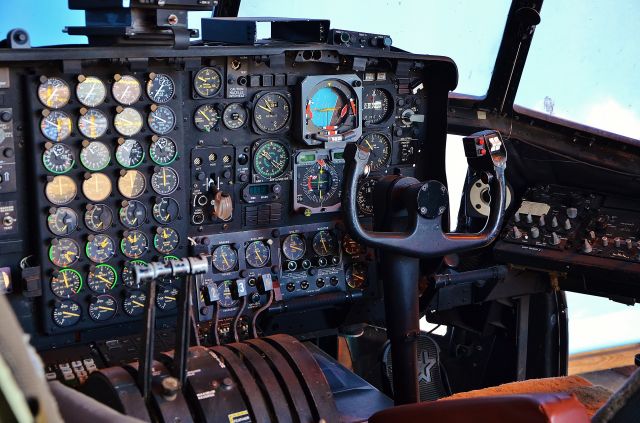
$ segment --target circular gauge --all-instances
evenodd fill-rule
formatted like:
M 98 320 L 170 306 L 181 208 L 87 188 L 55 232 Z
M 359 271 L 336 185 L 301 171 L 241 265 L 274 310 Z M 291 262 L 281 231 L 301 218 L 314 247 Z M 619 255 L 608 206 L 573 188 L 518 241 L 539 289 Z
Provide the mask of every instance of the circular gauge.
M 234 307 L 238 304 L 238 300 L 234 300 L 231 291 L 231 287 L 234 281 L 230 280 L 226 280 L 219 283 L 218 286 L 219 301 L 218 304 L 223 308 L 230 308 Z
M 370 167 L 371 171 L 377 171 L 387 166 L 391 156 L 391 143 L 387 135 L 379 133 L 369 133 L 360 140 L 359 144 L 368 148 L 371 152 L 368 163 Z
M 367 271 L 367 267 L 365 263 L 356 262 L 347 268 L 345 274 L 346 281 L 348 286 L 353 289 L 361 289 L 366 283 Z
M 61 79 L 53 77 L 54 78 L 49 78 L 43 77 L 38 88 L 38 96 L 41 103 L 47 107 L 57 109 L 64 107 L 70 101 L 70 89 L 68 84 Z
M 59 142 L 64 140 L 69 137 L 72 131 L 72 122 L 69 116 L 65 113 L 61 111 L 44 111 L 40 124 L 40 128 L 43 135 L 48 139 L 55 142 Z
M 283 174 L 286 169 L 289 162 L 289 154 L 286 148 L 280 142 L 272 141 L 270 140 L 260 145 L 255 151 L 253 161 L 255 171 L 261 176 L 269 179 L 276 178 Z
M 151 74 L 146 86 L 146 90 L 148 95 L 151 100 L 157 103 L 165 103 L 171 100 L 175 92 L 175 84 L 171 77 L 165 74 Z
M 99 78 L 91 76 L 86 77 L 81 75 L 78 79 L 80 81 L 76 88 L 76 95 L 80 103 L 88 107 L 95 107 L 103 103 L 106 97 L 106 88 L 103 82 Z
M 134 139 L 124 139 L 120 138 L 118 142 L 119 144 L 116 150 L 115 156 L 117 161 L 122 167 L 129 168 L 134 168 L 140 165 L 143 161 L 145 156 L 145 152 L 144 148 L 140 142 Z
M 206 67 L 199 70 L 194 77 L 194 89 L 199 96 L 206 98 L 210 98 L 216 95 L 219 91 L 221 87 L 221 74 L 215 69 L 210 67 Z
M 112 94 L 116 101 L 124 105 L 131 105 L 137 102 L 140 98 L 142 89 L 141 90 L 141 85 L 135 77 L 128 75 L 115 75 L 114 79 L 115 81 L 112 87 Z
M 285 127 L 289 121 L 291 113 L 289 100 L 283 94 L 275 92 L 267 92 L 256 97 L 253 115 L 254 122 L 258 129 L 267 133 L 274 133 L 279 131 Z
M 306 245 L 304 240 L 301 235 L 297 234 L 292 234 L 287 236 L 284 240 L 282 244 L 282 249 L 284 256 L 290 260 L 297 260 L 301 259 L 304 255 L 306 251 Z
M 367 178 L 360 181 L 357 192 L 356 199 L 356 203 L 358 210 L 361 214 L 368 215 L 372 215 L 374 211 L 374 202 L 373 198 L 375 186 L 378 180 L 370 178 Z
M 212 264 L 218 271 L 222 272 L 226 272 L 230 271 L 235 268 L 237 261 L 237 254 L 235 250 L 229 245 L 221 245 L 214 250 L 212 254 Z
M 362 120 L 372 124 L 379 124 L 388 118 L 392 111 L 393 101 L 389 92 L 383 89 L 377 88 L 371 88 L 364 91 L 363 97 Z
M 138 258 L 145 254 L 148 250 L 149 243 L 146 235 L 140 231 L 136 230 L 126 231 L 122 240 L 121 239 L 120 248 L 124 255 L 130 258 Z
M 327 79 L 314 86 L 309 92 L 305 100 L 304 119 L 304 135 L 325 141 L 343 141 L 348 133 L 354 130 L 359 126 L 357 96 L 351 85 L 341 80 Z
M 123 302 L 123 309 L 126 314 L 130 316 L 139 316 L 144 313 L 146 300 L 146 296 L 143 292 L 139 291 L 133 291 L 126 294 L 125 300 Z
M 340 178 L 334 166 L 324 160 L 319 159 L 313 165 L 308 167 L 302 176 L 298 181 L 299 189 L 310 202 L 309 206 L 316 207 L 321 207 L 335 196 L 338 191 L 340 183 Z
M 59 175 L 52 178 L 45 186 L 45 194 L 49 202 L 50 202 L 56 205 L 64 205 L 69 203 L 74 199 L 77 194 L 77 186 L 73 179 L 65 175 Z
M 170 285 L 158 286 L 158 292 L 156 298 L 156 304 L 159 309 L 166 311 L 175 309 L 177 306 L 177 298 L 179 291 L 175 286 L 168 284 Z
M 57 174 L 62 174 L 67 172 L 72 169 L 72 168 L 75 163 L 75 159 L 72 151 L 67 145 L 59 143 L 55 144 L 48 142 L 45 145 L 45 150 L 42 157 L 43 164 L 48 171 Z
M 151 177 L 151 186 L 155 192 L 161 195 L 168 195 L 174 192 L 178 188 L 179 180 L 177 172 L 173 168 L 169 167 L 162 167 L 155 171 Z
M 85 254 L 90 260 L 96 263 L 103 263 L 111 259 L 115 254 L 115 243 L 108 235 L 102 234 L 95 235 L 89 235 L 85 248 Z
M 335 236 L 331 232 L 322 230 L 316 233 L 313 238 L 312 245 L 314 251 L 317 255 L 322 256 L 334 255 L 336 251 L 336 246 L 337 244 Z
M 110 151 L 106 144 L 98 141 L 88 142 L 90 141 L 83 141 L 83 148 L 80 153 L 80 160 L 83 166 L 89 170 L 95 172 L 99 171 L 107 167 L 110 162 Z
M 177 231 L 175 229 L 166 227 L 162 227 L 157 229 L 156 233 L 153 240 L 154 246 L 157 251 L 163 254 L 169 254 L 177 248 L 179 244 L 180 238 Z
M 110 295 L 104 295 L 104 294 L 96 297 L 92 297 L 89 304 L 88 311 L 89 315 L 93 320 L 98 321 L 105 321 L 110 319 L 114 317 L 117 312 L 117 305 L 116 301 L 114 297 Z
M 50 231 L 58 236 L 65 236 L 69 235 L 76 230 L 78 223 L 78 215 L 74 210 L 68 207 L 61 207 L 57 208 L 51 208 L 50 213 L 47 219 L 47 224 Z
M 100 294 L 105 293 L 111 290 L 116 286 L 118 277 L 115 268 L 107 264 L 98 264 L 96 267 L 92 267 L 87 277 L 87 286 L 93 291 Z
M 173 130 L 175 126 L 176 122 L 176 116 L 173 110 L 166 106 L 154 106 L 151 113 L 148 116 L 148 124 L 151 130 L 155 133 L 159 135 L 163 135 L 167 134 Z
M 122 273 L 122 280 L 124 285 L 129 288 L 140 289 L 141 285 L 136 283 L 135 275 L 134 270 L 134 265 L 140 265 L 145 266 L 148 264 L 142 260 L 131 260 L 133 261 L 128 261 L 124 263 Z
M 357 255 L 366 252 L 366 249 L 361 245 L 350 237 L 349 235 L 345 235 L 343 239 L 342 247 L 345 252 L 350 255 Z
M 125 107 L 114 117 L 114 126 L 118 133 L 124 136 L 130 137 L 138 133 L 142 129 L 143 123 L 142 115 L 135 109 L 131 107 Z
M 125 226 L 129 228 L 136 228 L 142 225 L 146 220 L 146 216 L 147 212 L 146 208 L 142 202 L 135 200 L 131 200 L 129 201 L 123 201 L 122 206 L 119 211 L 119 216 L 121 223 Z
M 94 173 L 85 179 L 82 185 L 82 190 L 85 197 L 93 202 L 99 202 L 108 198 L 112 191 L 112 184 L 110 179 L 103 173 Z
M 54 271 L 53 275 L 50 281 L 50 288 L 55 295 L 61 298 L 69 298 L 77 293 L 81 290 L 83 283 L 82 278 L 79 272 L 73 269 L 61 269 L 58 271 Z
M 87 204 L 84 217 L 84 221 L 87 228 L 94 232 L 103 232 L 111 227 L 113 220 L 113 212 L 106 204 Z
M 195 125 L 197 129 L 203 132 L 209 132 L 213 130 L 219 120 L 219 113 L 213 105 L 206 104 L 199 107 L 195 112 L 193 120 Z
M 307 106 L 306 119 L 310 119 L 313 124 L 318 127 L 323 129 L 332 128 L 339 128 L 344 119 L 346 118 L 349 107 L 349 100 L 345 94 L 337 88 L 329 86 L 325 86 L 316 91 L 308 101 Z
M 69 300 L 65 300 L 63 301 L 57 301 L 54 306 L 52 314 L 52 317 L 55 324 L 60 327 L 69 327 L 74 325 L 80 320 L 81 316 L 81 308 L 79 304 L 73 301 Z
M 152 212 L 154 218 L 161 224 L 167 224 L 172 222 L 178 217 L 179 213 L 179 205 L 175 199 L 167 197 L 156 200 Z
M 254 268 L 259 268 L 265 266 L 269 260 L 270 256 L 270 250 L 269 246 L 262 241 L 257 240 L 250 243 L 247 247 L 245 253 L 246 260 L 249 265 Z
M 79 259 L 80 249 L 75 241 L 69 238 L 57 238 L 52 240 L 52 242 L 48 252 L 50 261 L 55 265 L 59 267 L 68 267 L 75 263 Z
M 143 174 L 136 170 L 129 170 L 125 171 L 121 171 L 121 175 L 118 181 L 118 189 L 122 195 L 128 198 L 136 198 L 140 196 L 144 193 L 146 186 L 146 180 Z
M 224 124 L 228 129 L 233 130 L 241 128 L 247 121 L 248 114 L 245 108 L 239 103 L 231 103 L 224 109 L 222 118 Z
M 149 153 L 152 160 L 157 164 L 162 166 L 170 164 L 177 158 L 177 146 L 175 142 L 171 139 L 167 137 L 161 137 L 153 141 L 150 147 Z
M 78 121 L 78 127 L 82 135 L 91 139 L 96 139 L 104 135 L 108 128 L 108 121 L 106 115 L 98 109 L 90 109 L 81 115 Z

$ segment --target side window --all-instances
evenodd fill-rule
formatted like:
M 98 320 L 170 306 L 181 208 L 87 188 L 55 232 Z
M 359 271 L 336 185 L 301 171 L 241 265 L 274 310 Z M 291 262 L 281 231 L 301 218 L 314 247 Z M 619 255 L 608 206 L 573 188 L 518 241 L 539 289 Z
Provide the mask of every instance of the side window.
M 449 207 L 451 231 L 456 229 L 458 213 L 462 196 L 467 170 L 467 162 L 462 142 L 462 136 L 450 134 L 447 136 L 446 153 L 446 170 L 449 194 L 450 207 Z

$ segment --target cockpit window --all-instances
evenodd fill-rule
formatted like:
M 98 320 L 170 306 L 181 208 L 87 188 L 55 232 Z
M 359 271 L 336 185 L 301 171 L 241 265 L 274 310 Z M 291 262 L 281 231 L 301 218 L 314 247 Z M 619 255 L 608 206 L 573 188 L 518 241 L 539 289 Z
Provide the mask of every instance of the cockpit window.
M 516 98 L 516 104 L 555 117 L 562 118 L 640 140 L 640 85 L 638 79 L 640 56 L 640 45 L 637 41 L 637 22 L 640 15 L 640 3 L 634 0 L 624 0 L 613 3 L 605 2 L 589 2 L 588 8 L 579 0 L 553 0 L 544 2 L 541 11 L 541 22 L 536 29 Z

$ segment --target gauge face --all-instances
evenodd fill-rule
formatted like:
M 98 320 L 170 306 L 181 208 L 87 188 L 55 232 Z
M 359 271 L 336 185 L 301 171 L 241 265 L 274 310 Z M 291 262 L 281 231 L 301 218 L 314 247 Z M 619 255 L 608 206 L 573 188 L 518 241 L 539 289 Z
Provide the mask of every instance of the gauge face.
M 102 234 L 95 235 L 90 235 L 85 248 L 85 253 L 90 260 L 96 263 L 103 263 L 111 259 L 115 254 L 115 242 L 108 235 Z
M 315 126 L 323 129 L 332 128 L 339 128 L 347 116 L 349 111 L 349 99 L 345 96 L 343 92 L 336 88 L 331 86 L 324 86 L 315 92 L 308 101 L 306 109 L 306 119 L 310 119 Z
M 229 280 L 225 280 L 218 284 L 218 293 L 220 299 L 218 303 L 222 308 L 230 308 L 234 307 L 238 304 L 238 300 L 234 300 L 231 292 L 231 288 L 233 281 Z
M 118 277 L 115 268 L 107 264 L 99 264 L 91 269 L 87 277 L 87 286 L 93 291 L 100 294 L 105 293 L 111 290 L 116 286 Z
M 297 234 L 292 234 L 287 236 L 284 240 L 282 244 L 282 249 L 284 256 L 290 260 L 297 260 L 301 259 L 304 255 L 306 251 L 306 245 L 304 240 L 301 235 Z
M 60 327 L 69 327 L 74 325 L 80 320 L 81 316 L 81 308 L 79 304 L 73 301 L 69 300 L 62 301 L 56 302 L 52 313 L 52 317 L 55 324 Z
M 127 294 L 125 299 L 123 302 L 123 309 L 126 314 L 130 316 L 139 316 L 144 313 L 146 300 L 146 296 L 143 292 L 139 291 L 133 291 L 128 293 Z
M 155 220 L 162 224 L 167 224 L 172 222 L 178 217 L 179 213 L 179 205 L 176 200 L 172 198 L 166 197 L 168 198 L 162 198 L 155 203 L 153 207 L 152 213 Z
M 283 174 L 286 169 L 289 162 L 289 153 L 282 143 L 274 141 L 267 141 L 259 146 L 254 153 L 254 170 L 261 176 L 269 179 L 276 178 Z
M 156 303 L 157 307 L 164 311 L 176 309 L 177 305 L 177 297 L 179 292 L 177 288 L 172 285 L 168 284 L 163 286 L 158 286 L 158 292 L 156 298 Z
M 388 118 L 392 111 L 393 101 L 390 94 L 386 90 L 378 88 L 374 88 L 365 90 L 363 97 L 362 120 L 373 124 L 379 124 Z
M 179 244 L 180 238 L 177 231 L 175 229 L 166 227 L 161 227 L 163 228 L 158 228 L 153 241 L 155 249 L 159 252 L 163 254 L 169 254 L 177 248 Z
M 329 79 L 316 84 L 309 92 L 305 100 L 304 119 L 304 135 L 325 141 L 340 141 L 355 135 L 354 131 L 359 125 L 358 97 L 351 85 L 341 80 Z
M 103 294 L 95 297 L 91 298 L 88 310 L 89 315 L 93 320 L 98 321 L 105 321 L 110 319 L 116 315 L 117 311 L 117 303 L 114 297 L 110 295 Z
M 103 232 L 111 227 L 113 220 L 113 213 L 111 209 L 104 204 L 88 204 L 84 216 L 85 225 L 93 232 Z
M 195 111 L 194 118 L 194 124 L 199 131 L 205 132 L 209 132 L 214 129 L 219 120 L 219 113 L 213 105 L 206 104 L 201 106 Z
M 110 161 L 110 151 L 106 144 L 98 141 L 92 142 L 84 142 L 83 145 L 84 146 L 80 153 L 80 160 L 83 166 L 89 170 L 94 172 L 99 171 L 107 167 Z
M 345 252 L 350 255 L 357 255 L 366 252 L 366 249 L 361 245 L 350 237 L 349 235 L 345 235 L 343 239 L 342 247 Z
M 231 103 L 224 109 L 223 114 L 223 122 L 226 127 L 231 130 L 239 129 L 246 123 L 248 118 L 248 114 L 245 108 L 239 103 Z
M 44 152 L 42 157 L 42 161 L 45 168 L 50 172 L 58 174 L 62 174 L 70 171 L 75 163 L 74 154 L 67 145 L 59 143 L 56 144 L 46 143 Z
M 49 202 L 50 202 L 56 205 L 64 205 L 69 203 L 74 199 L 77 194 L 77 186 L 73 179 L 65 175 L 59 175 L 54 177 L 45 185 L 45 194 Z
M 55 295 L 61 298 L 69 298 L 77 293 L 81 290 L 83 283 L 80 273 L 73 269 L 60 269 L 59 271 L 55 271 L 50 281 L 50 288 Z
M 47 219 L 47 224 L 50 231 L 57 236 L 67 236 L 76 230 L 78 223 L 78 215 L 73 209 L 66 207 L 61 207 L 57 208 L 52 208 Z
M 79 259 L 80 250 L 79 246 L 74 240 L 67 238 L 57 238 L 53 240 L 49 250 L 49 260 L 55 265 L 59 267 L 68 267 L 75 263 Z
M 122 280 L 124 285 L 129 288 L 140 289 L 141 285 L 137 284 L 136 283 L 134 269 L 134 265 L 140 265 L 145 266 L 148 264 L 142 260 L 131 260 L 133 261 L 128 261 L 124 263 L 122 273 Z
M 202 97 L 207 98 L 215 96 L 219 91 L 221 87 L 221 75 L 216 69 L 209 67 L 199 69 L 194 78 L 194 88 L 197 94 Z
M 298 181 L 299 189 L 307 199 L 300 202 L 313 207 L 322 207 L 337 194 L 340 182 L 339 176 L 335 168 L 329 163 L 319 158 L 313 165 L 308 167 L 304 174 Z
M 136 198 L 143 194 L 145 190 L 146 186 L 146 180 L 143 174 L 136 170 L 129 170 L 122 172 L 120 177 L 118 181 L 118 189 L 122 195 L 128 198 Z
M 78 123 L 78 127 L 82 135 L 91 139 L 96 139 L 104 135 L 108 128 L 108 121 L 106 115 L 98 109 L 88 109 L 84 115 L 80 116 Z
M 348 286 L 353 289 L 360 289 L 366 285 L 367 267 L 364 263 L 356 262 L 347 268 L 345 275 L 346 281 Z
M 391 143 L 389 139 L 386 135 L 379 133 L 370 133 L 363 137 L 359 143 L 359 144 L 368 148 L 371 152 L 368 163 L 372 171 L 380 170 L 388 165 L 391 155 Z
M 99 78 L 91 76 L 86 77 L 80 77 L 81 82 L 76 87 L 76 95 L 80 103 L 88 107 L 95 107 L 103 103 L 106 97 L 106 88 L 103 82 Z
M 173 110 L 167 106 L 159 106 L 148 115 L 148 124 L 151 130 L 155 133 L 159 135 L 166 135 L 174 129 L 176 121 L 176 116 Z
M 72 122 L 69 116 L 65 113 L 61 111 L 53 111 L 51 112 L 46 112 L 40 122 L 40 128 L 43 135 L 48 139 L 55 142 L 59 142 L 64 140 L 70 136 L 72 129 Z
M 125 201 L 121 204 L 123 204 L 119 211 L 119 219 L 123 225 L 129 228 L 136 228 L 142 225 L 146 221 L 146 217 L 147 211 L 145 206 L 140 201 L 134 200 L 130 201 Z
M 60 78 L 47 78 L 38 86 L 38 96 L 41 103 L 45 106 L 54 109 L 58 109 L 65 106 L 70 101 L 70 89 L 68 84 Z
M 82 190 L 85 197 L 93 202 L 99 202 L 104 200 L 112 193 L 112 184 L 110 179 L 103 173 L 94 173 L 87 179 L 85 179 L 82 185 Z
M 274 92 L 267 93 L 258 95 L 255 102 L 253 117 L 256 127 L 262 131 L 268 133 L 274 133 L 279 131 L 284 128 L 289 121 L 291 113 L 290 108 L 290 104 L 287 98 L 282 94 Z
M 262 241 L 257 240 L 250 243 L 247 247 L 245 252 L 245 256 L 248 264 L 252 267 L 257 268 L 264 267 L 269 260 L 270 256 L 270 250 L 269 246 Z
M 153 190 L 157 193 L 161 195 L 168 195 L 174 192 L 178 188 L 179 180 L 177 172 L 173 168 L 169 167 L 162 167 L 154 173 L 151 178 L 151 185 Z
M 125 75 L 123 76 L 115 77 L 115 81 L 112 87 L 112 95 L 120 104 L 127 105 L 131 105 L 137 102 L 140 98 L 142 89 L 141 90 L 141 85 L 137 79 L 130 75 Z
M 147 82 L 146 89 L 148 95 L 151 100 L 157 103 L 165 103 L 171 100 L 175 92 L 175 84 L 171 77 L 165 74 L 156 74 Z
M 337 243 L 334 235 L 328 231 L 323 230 L 315 234 L 312 242 L 312 246 L 314 251 L 317 255 L 322 256 L 334 255 L 336 252 L 336 247 Z
M 356 198 L 356 203 L 358 210 L 361 214 L 368 215 L 372 215 L 374 211 L 374 202 L 373 198 L 375 186 L 378 180 L 372 178 L 368 178 L 363 180 L 358 184 L 358 188 Z
M 218 271 L 223 272 L 227 272 L 235 268 L 237 261 L 237 254 L 235 250 L 229 245 L 221 245 L 214 250 L 212 254 L 212 264 Z
M 151 159 L 157 164 L 162 166 L 170 164 L 177 158 L 177 146 L 173 140 L 167 137 L 161 137 L 156 140 L 152 142 L 149 152 Z
M 124 232 L 124 236 L 121 242 L 120 247 L 123 254 L 128 257 L 136 259 L 140 257 L 145 254 L 148 250 L 149 244 L 148 239 L 145 234 L 140 231 L 136 230 Z
M 121 139 L 121 143 L 119 140 L 119 145 L 116 150 L 115 156 L 117 161 L 122 167 L 129 168 L 134 168 L 140 165 L 143 161 L 145 156 L 145 152 L 144 148 L 140 142 L 134 139 Z
M 114 117 L 114 126 L 118 133 L 124 136 L 130 137 L 138 133 L 142 129 L 143 123 L 143 119 L 140 113 L 135 109 L 130 107 L 126 107 Z

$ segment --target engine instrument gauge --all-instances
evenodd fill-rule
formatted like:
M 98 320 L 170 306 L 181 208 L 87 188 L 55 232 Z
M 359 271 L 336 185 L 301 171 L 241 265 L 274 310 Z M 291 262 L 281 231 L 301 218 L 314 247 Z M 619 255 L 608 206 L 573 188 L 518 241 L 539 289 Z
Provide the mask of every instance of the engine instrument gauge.
M 210 98 L 216 95 L 219 91 L 221 87 L 221 74 L 215 69 L 210 67 L 206 67 L 199 70 L 194 77 L 194 89 L 199 96 L 206 98 Z
M 245 251 L 245 255 L 247 263 L 253 268 L 257 268 L 264 267 L 268 262 L 270 258 L 270 250 L 269 246 L 262 241 L 257 240 L 250 243 L 247 247 Z
M 143 161 L 145 156 L 145 152 L 144 148 L 140 142 L 134 139 L 125 139 L 121 138 L 118 140 L 118 144 L 115 155 L 117 161 L 122 167 L 129 168 L 134 168 L 140 165 Z
M 177 172 L 173 168 L 169 167 L 161 167 L 155 171 L 151 177 L 151 186 L 155 192 L 161 195 L 168 195 L 174 192 L 178 187 L 179 182 L 179 178 Z
M 160 106 L 152 105 L 151 111 L 148 117 L 148 125 L 153 132 L 159 135 L 166 135 L 174 129 L 176 122 L 176 116 L 174 111 L 167 106 Z
M 108 198 L 112 191 L 112 184 L 110 179 L 103 173 L 86 174 L 82 186 L 82 190 L 85 197 L 92 202 L 100 202 Z
M 152 73 L 146 85 L 146 90 L 148 95 L 151 100 L 157 103 L 165 103 L 171 100 L 175 93 L 175 84 L 171 77 L 165 74 L 156 74 Z
M 80 153 L 80 160 L 83 166 L 90 171 L 95 172 L 102 170 L 110 164 L 110 151 L 107 145 L 99 141 L 95 141 L 91 142 L 86 140 L 82 142 L 83 148 Z
M 92 139 L 96 139 L 104 135 L 108 128 L 108 121 L 106 115 L 101 111 L 97 109 L 81 109 L 81 115 L 78 121 L 78 127 L 81 134 L 86 137 Z
M 135 103 L 140 99 L 142 90 L 141 85 L 137 79 L 130 75 L 117 75 L 114 76 L 114 83 L 112 87 L 112 94 L 116 101 L 124 105 L 131 105 Z
M 336 252 L 337 241 L 334 235 L 328 231 L 322 230 L 315 234 L 312 242 L 312 246 L 314 251 L 317 255 L 322 256 L 334 255 Z
M 391 154 L 391 142 L 388 136 L 381 133 L 369 133 L 362 138 L 359 142 L 359 144 L 368 148 L 371 152 L 368 163 L 370 167 L 371 171 L 377 171 L 387 166 L 390 160 Z
M 139 258 L 143 255 L 148 251 L 149 243 L 148 239 L 146 235 L 140 231 L 136 230 L 127 231 L 123 234 L 124 236 L 120 244 L 120 248 L 123 254 L 128 257 L 135 259 Z
M 99 264 L 96 266 L 92 266 L 87 277 L 87 284 L 90 289 L 95 292 L 101 294 L 105 293 L 111 290 L 116 286 L 118 278 L 115 268 L 107 264 Z
M 365 248 L 360 244 L 356 241 L 352 239 L 349 235 L 345 235 L 343 239 L 342 246 L 343 250 L 350 255 L 356 255 L 361 254 L 366 252 L 366 248 Z
M 134 170 L 122 170 L 120 178 L 118 180 L 118 188 L 121 194 L 126 197 L 131 199 L 139 197 L 144 193 L 146 186 L 146 180 L 144 175 L 140 171 Z
M 374 203 L 373 198 L 374 191 L 377 180 L 373 178 L 367 178 L 359 181 L 356 197 L 356 203 L 358 210 L 361 214 L 368 215 L 372 215 L 374 211 L 373 206 Z
M 364 90 L 363 98 L 362 119 L 370 124 L 378 124 L 386 120 L 392 113 L 393 100 L 388 91 L 378 88 L 370 88 Z
M 194 114 L 194 124 L 199 131 L 205 132 L 209 132 L 214 129 L 218 122 L 220 118 L 219 114 L 215 107 L 209 104 L 205 104 L 197 108 Z
M 222 118 L 224 124 L 227 128 L 231 130 L 235 130 L 240 128 L 247 122 L 248 116 L 247 110 L 239 103 L 231 103 L 224 109 Z
M 157 229 L 156 233 L 153 240 L 154 246 L 157 251 L 163 254 L 170 254 L 178 247 L 180 239 L 178 233 L 175 229 L 166 227 L 162 227 Z
M 298 192 L 302 194 L 302 198 L 298 199 L 299 203 L 310 208 L 322 208 L 333 203 L 334 199 L 339 201 L 339 197 L 338 193 L 340 185 L 340 178 L 334 166 L 326 160 L 319 159 L 312 165 L 301 169 L 305 172 L 297 177 Z
M 58 271 L 54 271 L 53 275 L 50 281 L 50 288 L 55 295 L 61 298 L 69 298 L 78 293 L 81 289 L 83 284 L 82 277 L 79 272 L 73 269 L 61 269 Z
M 106 204 L 87 204 L 84 217 L 84 221 L 87 228 L 94 232 L 103 232 L 111 227 L 113 220 L 113 212 Z
M 123 309 L 126 314 L 130 316 L 138 316 L 144 313 L 146 301 L 146 296 L 143 292 L 139 291 L 133 291 L 127 293 L 125 298 L 123 302 Z
M 168 284 L 163 286 L 159 285 L 158 288 L 158 292 L 156 298 L 156 304 L 159 309 L 166 311 L 175 309 L 177 306 L 177 297 L 179 293 L 178 289 L 172 285 Z
M 178 217 L 179 213 L 179 205 L 175 199 L 168 197 L 156 199 L 156 202 L 153 207 L 152 213 L 154 218 L 161 224 L 167 224 L 172 222 Z
M 254 101 L 253 118 L 255 124 L 258 129 L 266 133 L 275 133 L 285 128 L 290 119 L 291 113 L 289 100 L 284 94 L 275 92 L 262 93 L 257 95 Z
M 89 316 L 96 321 L 105 321 L 110 319 L 114 317 L 117 312 L 117 303 L 114 297 L 110 295 L 103 294 L 90 299 L 90 303 L 88 309 Z
M 70 171 L 75 163 L 74 155 L 70 148 L 66 144 L 58 143 L 54 144 L 48 141 L 45 145 L 45 150 L 42 156 L 42 161 L 45 168 L 50 172 L 57 174 L 62 174 Z
M 72 300 L 64 300 L 62 301 L 57 301 L 54 306 L 52 313 L 52 318 L 55 324 L 60 327 L 69 327 L 75 325 L 80 320 L 82 313 L 80 305 Z
M 254 169 L 261 177 L 268 179 L 273 179 L 282 175 L 285 171 L 289 162 L 289 154 L 285 146 L 280 142 L 269 140 L 259 145 L 259 147 L 254 151 L 253 161 Z
M 53 77 L 52 78 L 42 77 L 41 82 L 38 88 L 38 97 L 41 103 L 45 106 L 54 109 L 58 109 L 67 105 L 70 99 L 70 89 L 68 84 L 62 79 Z
M 143 123 L 142 115 L 135 109 L 131 107 L 127 107 L 123 108 L 119 105 L 118 112 L 114 118 L 114 126 L 117 132 L 126 137 L 130 137 L 138 133 L 142 129 Z
M 98 77 L 80 75 L 78 78 L 79 83 L 76 87 L 76 95 L 80 103 L 88 107 L 95 107 L 103 103 L 106 97 L 106 88 L 104 83 Z
M 220 299 L 218 303 L 222 308 L 230 308 L 234 307 L 238 304 L 238 300 L 234 299 L 231 292 L 231 286 L 233 282 L 232 280 L 224 280 L 218 284 L 218 293 Z
M 159 137 L 152 142 L 150 148 L 149 152 L 150 156 L 154 163 L 163 166 L 171 164 L 177 157 L 177 146 L 175 142 L 171 139 L 167 137 Z
M 69 238 L 57 238 L 52 240 L 48 253 L 50 261 L 55 265 L 63 268 L 71 266 L 78 260 L 80 252 L 78 244 L 73 240 Z
M 68 207 L 60 207 L 56 208 L 51 208 L 50 213 L 47 219 L 47 224 L 50 231 L 57 236 L 66 236 L 71 234 L 77 229 L 78 221 L 78 215 L 74 210 Z
M 69 137 L 72 131 L 72 122 L 69 116 L 65 113 L 61 111 L 51 111 L 45 110 L 42 114 L 43 116 L 40 123 L 40 129 L 43 135 L 48 139 L 55 142 L 59 142 L 64 140 Z
M 366 264 L 358 262 L 355 262 L 346 269 L 345 276 L 347 284 L 350 288 L 355 289 L 360 289 L 365 286 L 366 282 L 367 270 Z
M 124 263 L 122 273 L 122 280 L 124 285 L 129 288 L 140 289 L 142 284 L 136 284 L 136 281 L 134 271 L 134 265 L 141 265 L 145 266 L 148 264 L 142 260 L 131 260 L 133 261 L 128 261 Z
M 85 248 L 85 254 L 90 260 L 96 263 L 103 263 L 111 259 L 115 254 L 115 242 L 108 235 L 102 234 L 95 235 L 89 235 Z
M 304 240 L 302 236 L 298 234 L 290 234 L 283 240 L 282 247 L 282 251 L 286 258 L 290 260 L 297 260 L 301 259 L 304 255 L 306 251 L 306 245 Z
M 235 250 L 229 245 L 221 245 L 214 250 L 212 254 L 212 264 L 218 271 L 222 272 L 226 272 L 230 271 L 235 268 L 237 261 L 237 254 Z
M 119 211 L 119 217 L 122 224 L 128 228 L 136 228 L 140 226 L 145 223 L 146 219 L 147 212 L 146 208 L 142 202 L 136 200 L 132 200 L 126 201 L 126 200 L 122 202 L 122 206 Z
M 77 194 L 77 186 L 74 180 L 68 176 L 64 175 L 58 175 L 49 180 L 45 187 L 45 195 L 48 201 L 56 205 L 65 205 L 71 202 Z

